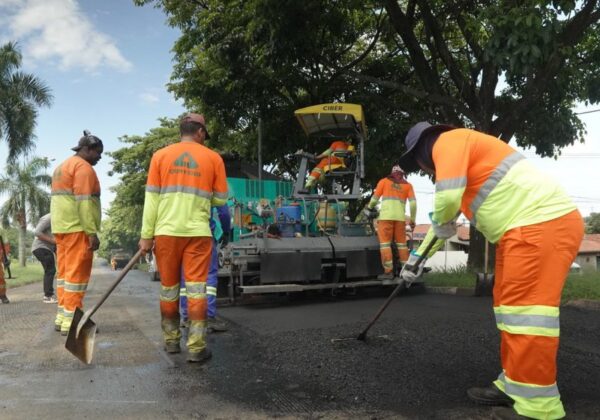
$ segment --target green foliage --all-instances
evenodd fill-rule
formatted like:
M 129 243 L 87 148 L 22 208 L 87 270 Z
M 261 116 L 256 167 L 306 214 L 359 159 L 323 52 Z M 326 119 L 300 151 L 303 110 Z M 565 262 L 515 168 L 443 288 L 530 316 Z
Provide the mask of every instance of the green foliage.
M 100 255 L 108 258 L 111 249 L 122 248 L 131 251 L 136 251 L 140 233 L 146 181 L 148 169 L 152 155 L 155 151 L 179 140 L 179 132 L 178 119 L 160 119 L 160 126 L 152 129 L 145 136 L 125 136 L 119 139 L 128 146 L 109 153 L 113 161 L 113 168 L 109 175 L 120 174 L 120 182 L 112 189 L 116 194 L 102 226 Z
M 592 213 L 587 217 L 585 219 L 586 229 L 586 233 L 593 234 L 600 234 L 600 213 Z
M 27 225 L 36 223 L 41 216 L 49 212 L 50 204 L 50 195 L 47 189 L 51 183 L 51 178 L 46 172 L 50 164 L 47 158 L 35 157 L 21 164 L 17 161 L 6 164 L 6 174 L 0 177 L 0 195 L 8 197 L 0 208 L 0 219 L 4 228 L 13 224 L 19 228 L 19 260 L 21 265 L 25 266 L 25 259 L 27 252 L 26 241 Z
M 600 98 L 600 49 L 598 21 L 600 13 L 594 1 L 435 1 L 425 2 L 388 0 L 378 3 L 350 0 L 309 0 L 302 2 L 290 0 L 135 0 L 137 5 L 152 4 L 166 11 L 170 24 L 183 32 L 174 47 L 175 63 L 170 89 L 191 108 L 200 108 L 210 117 L 220 148 L 239 152 L 246 158 L 255 160 L 256 140 L 255 129 L 259 116 L 264 119 L 267 144 L 263 161 L 275 164 L 281 171 L 293 171 L 295 167 L 288 154 L 296 149 L 319 150 L 321 145 L 304 139 L 292 116 L 293 110 L 307 105 L 333 101 L 356 102 L 365 106 L 371 134 L 367 149 L 368 162 L 367 179 L 371 185 L 383 174 L 402 150 L 401 139 L 409 126 L 419 120 L 427 119 L 471 126 L 509 140 L 515 135 L 520 145 L 533 148 L 542 156 L 557 155 L 562 147 L 583 139 L 584 125 L 570 110 L 576 102 L 598 102 Z
M 52 98 L 49 88 L 35 76 L 19 71 L 22 63 L 22 56 L 16 44 L 8 43 L 0 46 L 0 140 L 4 139 L 7 143 L 9 151 L 8 159 L 13 162 L 18 155 L 28 152 L 33 148 L 34 142 L 33 132 L 37 115 L 37 107 L 50 105 Z

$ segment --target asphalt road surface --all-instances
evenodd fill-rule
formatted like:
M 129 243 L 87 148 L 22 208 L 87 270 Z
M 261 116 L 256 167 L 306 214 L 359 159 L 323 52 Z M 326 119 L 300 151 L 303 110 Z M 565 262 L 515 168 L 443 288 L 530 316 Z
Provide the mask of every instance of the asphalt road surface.
M 219 307 L 219 314 L 230 323 L 230 332 L 208 336 L 214 359 L 202 367 L 185 363 L 185 353 L 170 356 L 163 351 L 158 306 L 158 283 L 151 282 L 146 273 L 132 271 L 92 318 L 99 326 L 92 365 L 84 365 L 63 348 L 65 339 L 52 329 L 55 306 L 42 303 L 41 283 L 9 290 L 10 304 L 0 306 L 0 419 L 86 418 L 91 419 L 176 419 L 199 418 L 242 419 L 276 418 L 343 419 L 487 419 L 491 409 L 473 405 L 464 394 L 469 386 L 489 384 L 499 373 L 498 349 L 499 341 L 489 298 L 415 293 L 402 294 L 391 305 L 371 331 L 365 343 L 354 340 L 332 343 L 332 338 L 357 336 L 392 289 L 377 296 L 328 298 L 279 299 L 242 306 Z M 558 360 L 558 383 L 569 419 L 600 419 L 600 312 L 568 306 L 561 308 L 561 345 Z M 85 301 L 89 308 L 117 275 L 105 266 L 95 268 Z

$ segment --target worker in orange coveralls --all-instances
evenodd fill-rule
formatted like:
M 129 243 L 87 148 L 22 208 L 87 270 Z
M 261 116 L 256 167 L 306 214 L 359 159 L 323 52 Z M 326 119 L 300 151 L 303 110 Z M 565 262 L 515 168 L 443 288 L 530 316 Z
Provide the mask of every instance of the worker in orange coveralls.
M 400 275 L 408 284 L 423 273 L 424 260 L 416 267 L 419 256 L 430 257 L 456 230 L 456 218 L 462 212 L 487 240 L 497 245 L 493 302 L 496 324 L 501 336 L 500 351 L 502 370 L 496 380 L 487 387 L 470 388 L 466 393 L 475 403 L 510 407 L 496 407 L 491 415 L 496 419 L 557 419 L 566 416 L 556 381 L 556 360 L 559 343 L 559 308 L 563 287 L 571 265 L 577 254 L 584 232 L 583 219 L 571 199 L 556 181 L 539 171 L 522 155 L 506 143 L 494 137 L 474 130 L 420 122 L 410 129 L 405 140 L 406 151 L 399 163 L 407 172 L 419 169 L 435 176 L 435 191 L 433 211 L 431 215 L 432 226 L 421 246 L 409 259 Z M 428 255 L 422 255 L 432 239 L 437 241 Z
M 100 245 L 98 237 L 101 219 L 100 184 L 93 166 L 98 163 L 104 150 L 102 141 L 86 130 L 76 146 L 71 149 L 76 153 L 57 167 L 52 175 L 51 198 L 51 225 L 57 248 L 57 285 L 58 311 L 55 320 L 55 329 L 63 335 L 67 335 L 71 325 L 76 308 L 82 308 L 85 294 L 92 269 L 93 253 Z
M 180 290 L 180 276 L 182 272 L 185 279 L 188 304 L 189 330 L 187 344 L 189 362 L 203 363 L 212 356 L 206 344 L 207 316 L 207 280 L 213 244 L 212 234 L 209 224 L 212 206 L 221 206 L 227 203 L 227 184 L 224 162 L 219 154 L 204 146 L 204 142 L 209 136 L 203 115 L 192 113 L 185 116 L 180 123 L 181 141 L 163 148 L 154 153 L 150 164 L 146 187 L 141 236 L 139 247 L 144 252 L 149 252 L 153 247 L 161 282 L 160 300 L 161 324 L 166 352 L 179 354 L 181 337 L 179 308 Z
M 316 156 L 316 159 L 321 159 L 318 164 L 314 167 L 309 175 L 303 189 L 308 190 L 320 182 L 326 173 L 339 168 L 345 167 L 345 162 L 344 158 L 348 153 L 353 151 L 355 149 L 351 144 L 350 140 L 345 141 L 343 140 L 336 140 L 322 153 Z
M 399 264 L 406 264 L 409 255 L 406 238 L 406 229 L 405 202 L 409 201 L 410 213 L 410 227 L 414 230 L 417 208 L 416 199 L 412 185 L 406 181 L 404 172 L 399 165 L 394 165 L 389 175 L 379 181 L 365 212 L 366 216 L 370 218 L 370 211 L 381 201 L 377 230 L 380 247 L 381 259 L 384 271 L 383 279 L 390 279 L 394 277 L 393 268 L 392 241 L 397 245 Z

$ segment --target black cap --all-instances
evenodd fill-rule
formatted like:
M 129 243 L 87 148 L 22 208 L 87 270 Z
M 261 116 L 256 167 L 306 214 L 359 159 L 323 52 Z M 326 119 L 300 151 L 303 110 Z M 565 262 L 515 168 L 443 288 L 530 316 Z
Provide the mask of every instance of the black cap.
M 78 151 L 86 146 L 89 147 L 102 147 L 103 149 L 103 144 L 101 139 L 91 134 L 89 130 L 83 130 L 84 136 L 80 138 L 77 146 L 70 149 L 74 151 Z
M 435 131 L 443 132 L 455 129 L 456 127 L 449 125 L 432 125 L 427 122 L 423 121 L 414 125 L 408 132 L 405 139 L 405 144 L 406 152 L 400 157 L 399 162 L 400 166 L 407 172 L 413 172 L 418 171 L 419 167 L 414 158 L 414 152 L 419 142 L 425 135 Z

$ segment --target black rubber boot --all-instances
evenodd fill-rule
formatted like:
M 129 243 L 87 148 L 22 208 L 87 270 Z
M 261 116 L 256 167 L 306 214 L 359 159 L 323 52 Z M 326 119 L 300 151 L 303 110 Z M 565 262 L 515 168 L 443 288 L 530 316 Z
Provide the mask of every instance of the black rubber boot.
M 169 343 L 165 343 L 165 351 L 168 353 L 172 354 L 181 352 L 180 344 L 176 342 L 167 342 Z
M 7 304 L 10 303 L 10 302 L 6 295 L 2 295 L 1 297 L 0 295 L 0 300 L 3 304 Z
M 205 362 L 211 358 L 212 357 L 212 353 L 208 348 L 204 348 L 202 351 L 195 353 L 189 353 L 187 359 L 188 363 L 196 363 L 200 364 Z
M 467 390 L 467 394 L 469 398 L 473 401 L 478 404 L 492 406 L 510 406 L 514 403 L 513 399 L 508 396 L 494 385 L 493 384 L 487 387 L 474 387 Z

